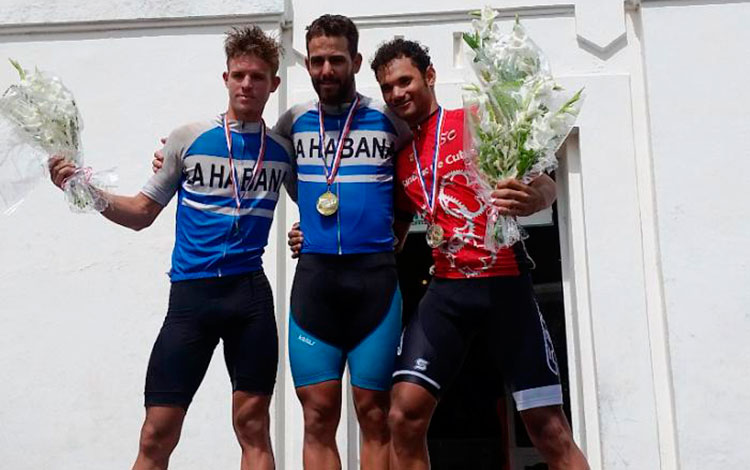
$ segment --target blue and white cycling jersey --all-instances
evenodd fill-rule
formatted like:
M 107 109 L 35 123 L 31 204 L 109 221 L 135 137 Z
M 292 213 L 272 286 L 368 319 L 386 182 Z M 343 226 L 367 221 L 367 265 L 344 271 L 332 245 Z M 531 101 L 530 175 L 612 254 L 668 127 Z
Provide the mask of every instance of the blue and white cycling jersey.
M 172 281 L 214 277 L 251 272 L 262 269 L 261 257 L 267 243 L 274 210 L 278 200 L 281 187 L 284 183 L 294 199 L 294 174 L 291 170 L 291 147 L 288 140 L 268 131 L 264 163 L 255 181 L 250 181 L 260 146 L 260 124 L 230 120 L 234 162 L 241 190 L 241 206 L 237 208 L 230 174 L 227 144 L 221 116 L 210 121 L 186 125 L 171 132 L 164 150 L 164 167 L 152 177 L 142 189 L 142 193 L 161 205 L 166 205 L 177 191 L 176 235 L 170 275 Z
M 293 107 L 281 116 L 274 131 L 292 140 L 294 160 L 298 179 L 298 201 L 301 229 L 304 234 L 303 253 L 337 254 L 372 253 L 392 251 L 394 239 L 392 228 L 393 220 L 394 167 L 393 161 L 398 151 L 410 138 L 408 126 L 387 109 L 384 104 L 374 102 L 368 97 L 360 96 L 360 102 L 355 112 L 350 133 L 344 142 L 340 168 L 331 189 L 339 198 L 339 209 L 332 216 L 322 216 L 316 209 L 317 200 L 327 189 L 323 154 L 330 168 L 341 131 L 345 123 L 350 102 L 334 107 L 324 105 L 326 140 L 326 148 L 321 151 L 320 147 L 318 103 L 314 101 Z

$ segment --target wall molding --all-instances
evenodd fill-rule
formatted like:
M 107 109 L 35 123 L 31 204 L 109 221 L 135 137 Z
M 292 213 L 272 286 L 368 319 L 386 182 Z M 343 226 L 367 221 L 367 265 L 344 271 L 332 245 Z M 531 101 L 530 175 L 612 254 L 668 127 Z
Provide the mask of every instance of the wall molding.
M 412 12 L 383 15 L 348 15 L 355 23 L 360 30 L 405 26 L 416 26 L 425 25 L 467 23 L 471 20 L 470 13 L 478 9 L 475 8 L 457 10 Z M 575 3 L 556 2 L 538 5 L 501 7 L 495 8 L 499 18 L 508 19 L 513 18 L 517 15 L 525 17 L 573 17 L 575 13 Z M 305 40 L 305 28 L 317 15 L 295 14 L 292 10 L 288 16 L 294 16 L 294 18 L 286 19 L 282 24 L 283 29 L 292 31 L 292 42 L 288 49 L 298 64 L 304 65 L 304 60 L 307 54 Z
M 206 16 L 196 16 L 161 18 L 145 18 L 89 21 L 74 21 L 43 23 L 18 23 L 0 24 L 0 36 L 19 35 L 71 33 L 89 32 L 122 31 L 145 29 L 178 28 L 191 27 L 228 26 L 245 23 L 252 23 L 264 27 L 272 26 L 281 27 L 286 27 L 285 12 L 268 13 Z
M 407 24 L 411 25 L 428 24 L 453 23 L 470 20 L 470 13 L 476 9 L 457 10 L 437 12 L 409 13 L 386 15 L 352 16 L 352 20 L 360 27 L 365 28 L 395 26 Z M 570 16 L 574 14 L 575 5 L 571 4 L 518 7 L 496 8 L 500 18 L 513 18 L 516 14 L 529 17 L 552 16 Z

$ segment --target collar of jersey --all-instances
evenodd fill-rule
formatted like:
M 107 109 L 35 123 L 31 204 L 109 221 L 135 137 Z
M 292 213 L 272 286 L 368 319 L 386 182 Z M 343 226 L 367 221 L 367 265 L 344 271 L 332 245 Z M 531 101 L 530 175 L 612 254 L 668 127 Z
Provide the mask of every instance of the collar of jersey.
M 333 105 L 321 103 L 323 111 L 326 115 L 338 115 L 346 113 L 351 105 L 351 101 L 343 103 L 337 105 Z M 363 107 L 364 103 L 367 98 L 358 93 L 357 94 L 360 98 L 358 108 Z
M 420 140 L 424 139 L 426 136 L 433 132 L 437 125 L 438 113 L 439 109 L 430 114 L 427 120 L 423 121 L 414 128 L 411 129 L 414 135 L 414 137 Z M 444 113 L 448 112 L 444 109 Z
M 231 120 L 230 118 L 229 123 L 230 130 L 235 133 L 245 134 L 246 133 L 258 133 L 260 130 L 260 121 L 252 122 L 248 121 L 236 120 Z M 219 127 L 223 127 L 223 115 L 219 115 L 216 119 Z

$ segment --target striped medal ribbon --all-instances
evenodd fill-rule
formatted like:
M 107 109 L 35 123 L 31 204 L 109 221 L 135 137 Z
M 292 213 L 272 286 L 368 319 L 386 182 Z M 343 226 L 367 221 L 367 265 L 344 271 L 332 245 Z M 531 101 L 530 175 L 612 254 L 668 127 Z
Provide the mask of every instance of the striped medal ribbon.
M 426 238 L 428 246 L 433 249 L 438 247 L 445 242 L 445 236 L 444 229 L 436 222 L 435 218 L 437 205 L 438 185 L 438 163 L 440 148 L 440 141 L 444 118 L 444 111 L 442 107 L 438 107 L 438 111 L 435 137 L 434 152 L 432 158 L 432 184 L 428 191 L 424 176 L 415 140 L 412 140 L 412 148 L 419 182 L 421 186 L 425 201 L 425 219 L 429 225 L 426 232 Z
M 235 229 L 239 228 L 238 223 L 242 197 L 240 188 L 239 179 L 234 162 L 233 153 L 233 146 L 229 122 L 226 113 L 223 117 L 223 124 L 228 152 L 229 167 L 233 190 L 233 196 L 235 201 L 236 209 Z M 260 124 L 260 144 L 257 158 L 253 167 L 251 177 L 246 187 L 242 188 L 242 195 L 249 189 L 252 188 L 263 166 L 266 149 L 266 140 L 267 130 L 265 122 L 261 117 Z
M 331 186 L 334 181 L 339 169 L 345 141 L 350 132 L 356 110 L 360 101 L 359 95 L 357 95 L 350 106 L 347 115 L 345 123 L 339 134 L 338 142 L 336 143 L 334 156 L 330 170 L 325 155 L 325 134 L 324 115 L 322 104 L 318 102 L 319 126 L 319 139 L 320 143 L 319 156 L 322 160 L 326 177 L 327 188 L 325 192 L 319 196 L 316 206 L 319 213 L 324 216 L 331 216 L 337 212 L 339 205 L 338 196 L 331 191 Z

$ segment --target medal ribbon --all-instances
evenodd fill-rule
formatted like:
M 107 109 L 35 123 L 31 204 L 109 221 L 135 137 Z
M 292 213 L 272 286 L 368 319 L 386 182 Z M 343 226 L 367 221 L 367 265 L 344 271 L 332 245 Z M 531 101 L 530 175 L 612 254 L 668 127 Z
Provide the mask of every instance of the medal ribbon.
M 229 122 L 225 113 L 223 119 L 223 123 L 227 145 L 230 171 L 233 188 L 234 197 L 237 209 L 239 210 L 241 206 L 241 198 L 239 184 L 239 180 L 234 163 L 232 148 L 233 148 Z M 252 187 L 263 165 L 266 148 L 266 124 L 261 117 L 260 126 L 260 145 L 258 154 L 249 183 L 249 187 Z
M 321 102 L 318 103 L 319 123 L 319 139 L 320 143 L 319 156 L 323 161 L 327 184 L 329 188 L 337 175 L 340 164 L 343 151 L 344 143 L 350 132 L 353 121 L 354 115 L 360 101 L 359 95 L 356 95 L 355 99 L 350 106 L 345 123 L 339 134 L 339 138 L 336 145 L 334 158 L 329 171 L 327 160 L 325 156 L 325 137 L 324 114 Z
M 438 107 L 438 111 L 435 138 L 434 152 L 432 159 L 432 180 L 431 193 L 428 189 L 425 182 L 423 173 L 416 144 L 416 139 L 412 140 L 413 153 L 419 179 L 425 199 L 427 212 L 431 217 L 434 215 L 436 207 L 438 176 L 437 166 L 440 148 L 440 141 L 444 116 L 444 111 L 442 107 Z

